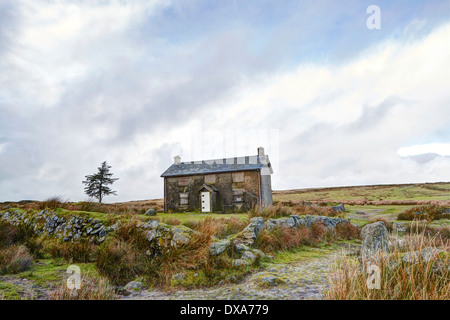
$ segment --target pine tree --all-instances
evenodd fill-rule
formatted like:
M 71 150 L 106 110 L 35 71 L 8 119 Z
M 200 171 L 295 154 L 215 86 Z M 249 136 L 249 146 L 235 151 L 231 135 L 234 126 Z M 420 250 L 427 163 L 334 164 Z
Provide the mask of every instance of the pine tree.
M 100 204 L 102 202 L 102 198 L 107 195 L 117 195 L 117 191 L 112 191 L 108 185 L 112 184 L 120 178 L 111 178 L 113 174 L 108 171 L 112 167 L 108 165 L 105 160 L 101 165 L 101 167 L 98 167 L 98 172 L 92 175 L 87 175 L 85 181 L 81 182 L 87 186 L 84 188 L 84 192 L 91 197 L 94 197 L 98 199 Z

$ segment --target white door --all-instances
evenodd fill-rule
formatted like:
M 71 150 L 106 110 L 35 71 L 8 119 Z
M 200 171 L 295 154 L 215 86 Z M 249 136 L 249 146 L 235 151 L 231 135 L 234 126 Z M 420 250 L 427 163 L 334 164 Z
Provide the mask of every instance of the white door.
M 208 192 L 201 192 L 201 204 L 202 212 L 211 212 L 210 203 L 210 193 Z

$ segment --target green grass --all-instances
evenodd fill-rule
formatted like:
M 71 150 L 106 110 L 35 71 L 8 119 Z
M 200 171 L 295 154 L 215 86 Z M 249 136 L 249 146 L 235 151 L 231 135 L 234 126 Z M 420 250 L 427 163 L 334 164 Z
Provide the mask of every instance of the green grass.
M 32 281 L 36 284 L 40 286 L 47 287 L 56 284 L 58 284 L 65 279 L 67 269 L 70 264 L 61 259 L 48 259 L 44 259 L 36 260 L 35 263 L 31 269 L 12 276 L 23 279 L 27 279 Z M 82 274 L 88 274 L 95 277 L 98 276 L 97 269 L 96 271 L 95 263 L 75 263 L 73 264 L 79 266 Z
M 276 254 L 275 258 L 269 264 L 285 264 L 294 263 L 299 261 L 306 262 L 319 258 L 325 257 L 335 252 L 341 248 L 345 245 L 360 244 L 360 240 L 341 240 L 328 244 L 321 244 L 317 247 L 312 247 L 304 246 L 297 248 L 280 252 Z
M 14 285 L 11 284 L 6 282 L 1 282 L 0 280 L 0 300 L 21 300 L 23 295 L 25 295 L 27 290 L 24 286 Z

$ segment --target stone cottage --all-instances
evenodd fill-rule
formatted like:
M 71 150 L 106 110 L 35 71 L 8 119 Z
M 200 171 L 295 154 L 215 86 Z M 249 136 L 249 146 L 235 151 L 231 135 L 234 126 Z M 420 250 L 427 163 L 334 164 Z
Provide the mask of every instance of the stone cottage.
M 273 171 L 268 156 L 264 154 L 264 148 L 259 147 L 256 156 L 250 156 L 196 161 L 182 162 L 179 156 L 174 156 L 174 163 L 160 176 L 164 178 L 164 212 L 170 211 L 231 212 L 250 208 L 254 206 L 265 207 L 272 204 L 271 175 Z

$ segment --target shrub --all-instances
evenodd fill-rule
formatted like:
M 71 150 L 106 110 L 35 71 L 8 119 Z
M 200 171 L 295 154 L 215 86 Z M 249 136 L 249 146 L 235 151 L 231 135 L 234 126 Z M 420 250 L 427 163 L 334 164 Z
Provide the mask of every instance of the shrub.
M 0 248 L 8 246 L 14 244 L 20 244 L 25 245 L 34 256 L 38 257 L 42 257 L 42 247 L 40 239 L 34 232 L 33 228 L 29 225 L 21 224 L 16 226 L 4 221 L 0 221 Z
M 21 245 L 10 245 L 10 246 L 0 249 L 0 274 L 12 274 L 21 272 L 27 270 L 31 267 L 33 261 L 31 256 L 28 250 L 25 246 Z
M 341 240 L 360 239 L 361 237 L 361 227 L 355 225 L 351 223 L 339 223 L 335 228 L 336 237 Z
M 96 265 L 100 274 L 107 277 L 114 285 L 124 285 L 135 278 L 139 271 L 139 267 L 138 260 L 136 256 L 135 248 L 129 243 L 122 240 L 112 239 L 99 248 Z
M 96 257 L 98 249 L 98 246 L 87 239 L 80 239 L 76 241 L 72 242 L 62 242 L 58 239 L 53 239 L 44 241 L 45 245 L 45 250 L 50 254 L 52 258 L 62 258 L 71 263 L 76 262 L 86 263 L 94 261 Z
M 18 228 L 9 223 L 2 221 L 0 221 L 0 247 L 6 247 L 10 245 L 18 242 L 19 240 Z
M 153 281 L 159 285 L 165 285 L 170 284 L 173 274 L 186 270 L 203 269 L 208 265 L 209 253 L 209 247 L 212 240 L 212 235 L 214 232 L 214 228 L 209 224 L 205 224 L 199 228 L 198 232 L 192 234 L 189 243 L 184 244 L 174 248 L 164 248 L 159 255 L 153 257 L 146 266 L 145 274 L 149 281 Z
M 313 239 L 311 229 L 301 226 L 297 228 L 282 227 L 270 229 L 272 230 L 263 229 L 257 238 L 255 242 L 255 247 L 256 247 L 267 253 L 272 252 L 291 249 L 302 245 L 314 243 L 314 237 Z

